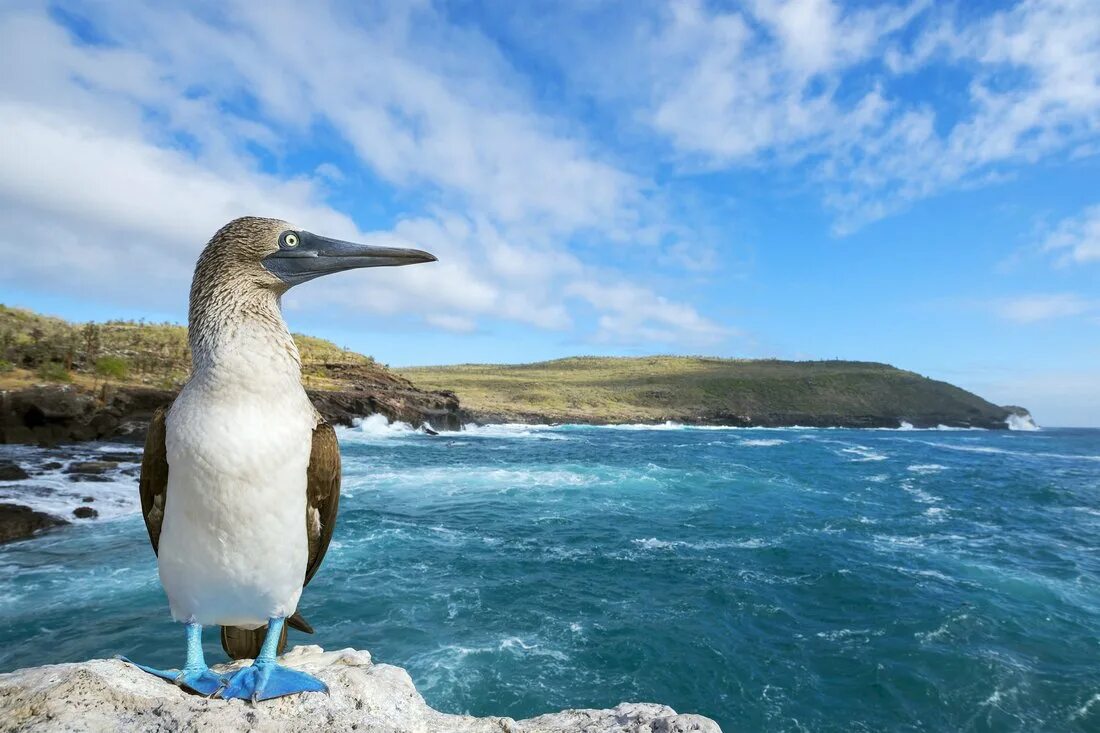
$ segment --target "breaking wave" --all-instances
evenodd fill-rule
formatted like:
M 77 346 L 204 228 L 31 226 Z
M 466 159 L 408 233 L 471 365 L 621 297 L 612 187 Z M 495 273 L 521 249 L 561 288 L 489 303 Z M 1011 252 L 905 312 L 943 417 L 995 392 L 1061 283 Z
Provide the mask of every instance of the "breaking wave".
M 1037 431 L 1041 429 L 1034 421 L 1030 415 L 1024 416 L 1014 414 L 1010 414 L 1005 421 L 1009 430 L 1018 431 Z

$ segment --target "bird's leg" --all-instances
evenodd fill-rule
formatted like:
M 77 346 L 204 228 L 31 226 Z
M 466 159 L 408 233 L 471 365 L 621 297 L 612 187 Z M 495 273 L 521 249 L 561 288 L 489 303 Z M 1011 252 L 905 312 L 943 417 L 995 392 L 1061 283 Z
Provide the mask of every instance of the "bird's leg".
M 328 692 L 326 684 L 308 673 L 288 668 L 277 663 L 276 654 L 285 618 L 270 618 L 266 636 L 259 654 L 251 666 L 240 669 L 231 677 L 228 686 L 222 690 L 220 696 L 226 698 L 248 699 L 254 702 L 307 691 Z
M 187 634 L 187 658 L 183 669 L 158 669 L 135 663 L 124 657 L 122 659 L 146 672 L 173 682 L 186 689 L 203 695 L 212 696 L 222 689 L 229 683 L 228 679 L 210 670 L 205 661 L 202 645 L 202 626 L 194 621 L 186 624 Z

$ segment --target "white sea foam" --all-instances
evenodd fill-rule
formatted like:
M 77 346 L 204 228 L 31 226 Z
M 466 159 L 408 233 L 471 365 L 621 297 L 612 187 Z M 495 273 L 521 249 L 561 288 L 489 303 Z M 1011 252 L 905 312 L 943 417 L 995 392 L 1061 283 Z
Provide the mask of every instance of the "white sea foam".
M 108 520 L 133 514 L 140 510 L 140 500 L 137 488 L 137 477 L 132 474 L 139 464 L 140 456 L 134 453 L 134 460 L 122 462 L 116 468 L 107 470 L 93 481 L 73 481 L 75 475 L 64 472 L 71 464 L 97 458 L 94 453 L 120 450 L 133 451 L 133 446 L 102 445 L 80 455 L 55 459 L 62 467 L 49 471 L 34 470 L 41 460 L 19 462 L 34 473 L 31 478 L 15 482 L 0 483 L 0 502 L 8 502 L 21 505 L 77 523 Z M 74 517 L 73 510 L 82 506 L 90 506 L 97 512 L 97 518 L 81 519 Z
M 975 427 L 959 427 L 940 424 L 933 427 L 916 427 L 911 423 L 905 420 L 901 420 L 898 427 L 894 428 L 886 427 L 864 428 L 851 428 L 852 430 L 871 431 L 906 432 L 945 431 L 987 431 L 987 428 Z
M 923 643 L 932 642 L 937 640 L 949 632 L 949 628 L 953 623 L 965 621 L 969 618 L 969 614 L 963 613 L 955 617 L 951 617 L 944 621 L 937 629 L 927 632 L 918 632 L 914 635 Z
M 947 467 L 940 464 L 914 464 L 907 467 L 907 471 L 919 474 L 932 474 L 947 470 Z
M 399 421 L 391 422 L 384 414 L 375 413 L 363 418 L 357 418 L 351 428 L 343 428 L 340 432 L 341 437 L 376 439 L 382 439 L 396 437 L 405 437 L 418 431 L 413 426 L 407 423 Z
M 859 445 L 856 445 L 841 449 L 840 453 L 858 456 L 857 458 L 848 459 L 854 462 L 866 462 L 887 460 L 888 456 L 882 453 L 876 451 L 866 446 Z
M 567 426 L 559 426 L 543 424 L 504 423 L 483 425 L 475 424 L 470 424 L 463 427 L 461 434 L 464 437 L 510 439 L 568 440 L 569 436 L 562 433 L 561 429 Z
M 1070 716 L 1070 720 L 1074 720 L 1083 718 L 1089 714 L 1090 710 L 1095 704 L 1100 703 L 1100 692 L 1098 692 L 1093 695 L 1080 707 Z
M 933 447 L 956 451 L 1010 456 L 1028 458 L 1049 458 L 1065 460 L 1100 461 L 1100 455 L 1081 454 L 1081 455 L 1040 452 L 1014 451 L 991 446 L 967 445 L 926 441 L 917 441 Z
M 739 549 L 755 549 L 771 547 L 776 544 L 776 540 L 767 540 L 759 538 L 750 538 L 743 540 L 715 541 L 706 541 L 694 543 L 675 540 L 662 540 L 655 538 L 632 539 L 632 543 L 648 550 L 680 548 L 691 550 L 708 550 L 734 548 Z
M 776 438 L 766 439 L 761 438 L 759 439 L 744 439 L 740 441 L 740 445 L 749 446 L 768 447 L 786 444 L 788 441 Z
M 1009 430 L 1018 431 L 1037 431 L 1041 429 L 1030 416 L 1022 416 L 1015 414 L 1010 414 L 1005 421 Z
M 855 637 L 860 637 L 864 638 L 872 636 L 882 636 L 885 632 L 878 630 L 862 629 L 864 630 L 843 628 L 837 630 L 818 632 L 816 637 L 832 641 L 839 641 Z

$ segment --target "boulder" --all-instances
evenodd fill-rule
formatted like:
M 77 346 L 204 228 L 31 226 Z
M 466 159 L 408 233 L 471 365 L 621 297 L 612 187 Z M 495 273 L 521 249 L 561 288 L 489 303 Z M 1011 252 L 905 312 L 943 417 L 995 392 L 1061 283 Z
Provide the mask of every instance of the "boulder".
M 427 705 L 405 670 L 391 665 L 374 664 L 368 652 L 349 649 L 327 653 L 317 646 L 298 646 L 282 657 L 283 664 L 315 674 L 328 684 L 330 693 L 306 693 L 253 704 L 238 700 L 209 699 L 190 693 L 119 660 L 98 660 L 25 669 L 0 676 L 0 717 L 6 729 L 25 731 L 97 731 L 118 730 L 215 732 L 220 731 L 357 731 L 361 733 L 687 733 L 721 733 L 716 723 L 700 715 L 681 715 L 665 705 L 626 702 L 607 710 L 569 710 L 517 721 L 506 717 L 479 717 L 441 713 Z M 223 673 L 240 667 L 244 662 L 214 667 Z
M 36 511 L 26 506 L 5 503 L 0 505 L 0 543 L 8 542 L 29 537 L 39 531 L 66 524 L 66 521 L 48 514 Z
M 85 461 L 73 462 L 65 469 L 64 473 L 71 474 L 99 475 L 118 466 L 117 462 L 101 460 Z
M 84 506 L 80 506 L 72 511 L 73 516 L 80 519 L 89 519 L 98 517 L 98 511 L 92 507 Z
M 17 463 L 10 461 L 0 461 L 0 481 L 17 481 L 29 478 L 29 474 Z

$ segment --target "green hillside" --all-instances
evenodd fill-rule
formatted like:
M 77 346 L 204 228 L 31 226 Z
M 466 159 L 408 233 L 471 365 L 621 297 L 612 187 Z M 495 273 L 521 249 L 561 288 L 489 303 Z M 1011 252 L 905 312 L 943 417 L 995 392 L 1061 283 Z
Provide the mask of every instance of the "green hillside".
M 72 382 L 85 386 L 98 383 L 138 384 L 168 389 L 178 388 L 190 374 L 191 362 L 186 326 L 117 320 L 98 323 L 73 323 L 27 310 L 0 305 L 0 389 L 45 382 Z M 387 370 L 372 358 L 344 349 L 323 339 L 295 334 L 294 338 L 302 357 L 304 380 L 309 388 L 341 388 L 345 374 L 359 381 L 376 376 L 392 380 Z
M 883 364 L 869 362 L 752 360 L 662 356 L 638 358 L 577 357 L 523 365 L 462 365 L 397 369 L 421 388 L 454 390 L 471 418 L 482 421 L 617 423 L 673 421 L 738 425 L 838 425 L 895 427 L 903 420 L 918 426 L 951 425 L 1002 427 L 1009 411 L 955 386 Z

